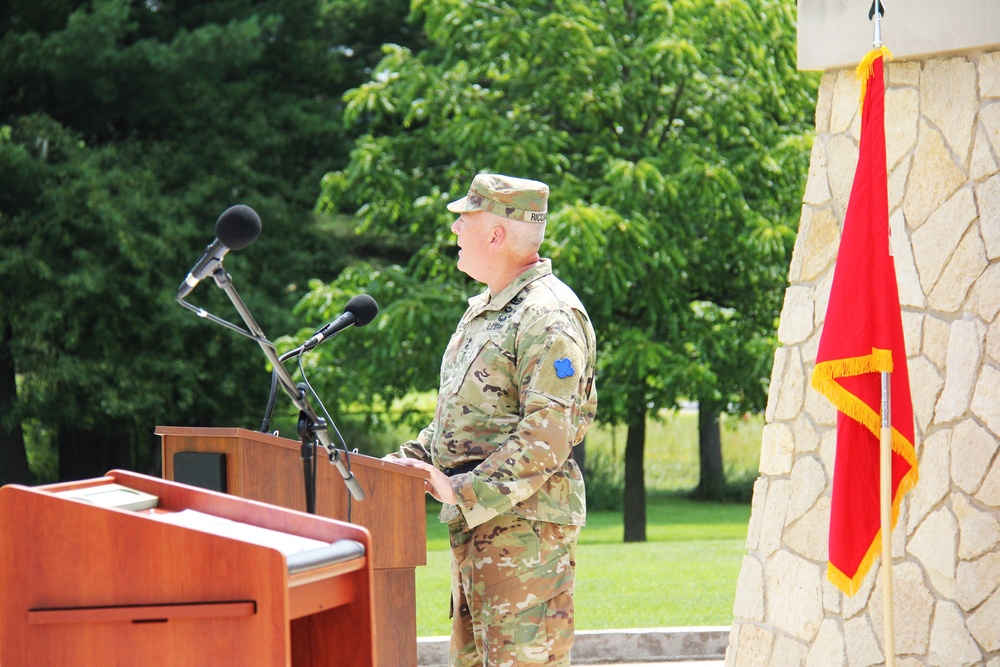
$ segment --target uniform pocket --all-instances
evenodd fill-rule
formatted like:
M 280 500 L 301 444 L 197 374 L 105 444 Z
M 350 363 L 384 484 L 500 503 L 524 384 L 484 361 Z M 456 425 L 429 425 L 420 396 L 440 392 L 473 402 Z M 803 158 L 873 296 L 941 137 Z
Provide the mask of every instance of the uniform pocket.
M 569 554 L 564 552 L 539 566 L 486 589 L 486 597 L 493 602 L 494 609 L 507 613 L 516 613 L 529 609 L 535 605 L 540 604 L 573 587 L 575 574 L 570 566 Z
M 488 663 L 515 666 L 540 665 L 568 667 L 570 650 L 573 640 L 573 578 L 571 570 L 558 561 L 565 560 L 558 558 L 522 575 L 519 581 L 508 581 L 498 586 L 487 588 L 486 599 L 493 602 L 490 608 L 494 611 L 491 621 L 486 624 L 486 642 L 490 656 L 497 659 Z
M 513 376 L 514 366 L 512 353 L 507 352 L 492 340 L 487 340 L 479 349 L 461 368 L 462 370 L 453 380 L 452 391 L 464 404 L 490 418 L 497 416 L 504 417 L 517 412 L 517 398 L 513 389 L 514 385 Z
M 514 653 L 512 665 L 523 666 L 544 665 L 548 667 L 569 666 L 569 657 L 574 638 L 574 605 L 571 591 L 563 591 L 550 599 L 505 621 L 505 636 L 513 638 Z

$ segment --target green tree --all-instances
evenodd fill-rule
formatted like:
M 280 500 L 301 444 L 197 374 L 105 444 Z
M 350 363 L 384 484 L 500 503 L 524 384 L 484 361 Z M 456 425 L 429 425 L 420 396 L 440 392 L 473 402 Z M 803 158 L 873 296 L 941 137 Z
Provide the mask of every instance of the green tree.
M 394 350 L 424 348 L 440 353 L 456 316 L 440 302 L 453 284 L 467 292 L 478 289 L 455 275 L 446 200 L 460 196 L 476 171 L 494 171 L 540 178 L 552 186 L 547 247 L 557 273 L 577 291 L 589 310 L 599 337 L 600 421 L 626 425 L 625 540 L 645 539 L 643 460 L 646 419 L 688 397 L 701 402 L 704 428 L 717 430 L 719 412 L 762 409 L 775 330 L 808 160 L 816 77 L 794 69 L 794 3 L 789 0 L 702 0 L 607 2 L 517 0 L 472 3 L 444 0 L 414 1 L 412 19 L 422 24 L 430 44 L 418 53 L 390 43 L 371 80 L 347 94 L 347 119 L 368 129 L 355 145 L 348 166 L 325 177 L 321 212 L 355 214 L 360 234 L 413 248 L 406 269 L 373 265 L 359 272 L 371 280 L 315 286 L 302 314 L 323 319 L 332 313 L 315 307 L 330 289 L 367 288 L 376 291 L 405 272 L 412 280 L 402 313 L 421 312 L 421 327 L 401 327 L 388 307 L 380 325 L 400 335 L 378 343 L 383 364 L 367 364 L 360 335 L 340 342 L 336 354 L 352 357 L 361 397 L 377 396 L 384 383 L 393 397 L 407 390 L 434 387 L 434 373 L 409 374 L 395 362 Z M 718 438 L 706 441 L 702 491 L 710 494 L 723 484 Z
M 21 424 L 30 419 L 55 432 L 61 479 L 100 474 L 110 468 L 155 469 L 157 448 L 152 432 L 155 424 L 255 425 L 263 412 L 268 386 L 263 359 L 252 342 L 190 315 L 173 301 L 178 284 L 212 235 L 212 223 L 222 210 L 237 202 L 252 205 L 264 220 L 264 233 L 256 244 L 225 260 L 248 304 L 268 334 L 286 325 L 298 282 L 310 276 L 334 277 L 352 249 L 313 224 L 311 212 L 321 174 L 347 161 L 348 136 L 341 122 L 343 91 L 366 78 L 384 40 L 407 42 L 406 1 L 220 0 L 133 2 L 126 0 L 1 0 L 0 5 L 0 257 L 0 455 L 2 481 L 27 481 Z M 207 282 L 189 300 L 230 320 L 239 318 L 227 300 Z

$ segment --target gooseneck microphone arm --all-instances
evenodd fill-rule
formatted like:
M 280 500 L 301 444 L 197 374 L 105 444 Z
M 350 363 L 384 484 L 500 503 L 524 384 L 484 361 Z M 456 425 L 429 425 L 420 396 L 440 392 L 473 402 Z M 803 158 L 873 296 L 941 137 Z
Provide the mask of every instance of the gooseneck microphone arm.
M 261 232 L 261 220 L 252 208 L 239 204 L 224 211 L 215 224 L 216 238 L 206 249 L 179 287 L 176 298 L 179 303 L 199 316 L 210 320 L 256 341 L 273 367 L 275 381 L 291 399 L 300 412 L 299 423 L 299 434 L 302 440 L 302 454 L 306 476 L 307 510 L 313 514 L 315 510 L 315 443 L 319 442 L 329 455 L 330 462 L 336 466 L 352 496 L 358 500 L 363 500 L 365 496 L 358 482 L 340 456 L 339 451 L 331 444 L 324 419 L 318 417 L 308 401 L 306 387 L 297 386 L 280 359 L 272 342 L 268 340 L 232 284 L 232 279 L 221 264 L 228 251 L 241 249 L 253 243 Z M 213 277 L 217 285 L 224 290 L 246 325 L 246 329 L 239 327 L 186 302 L 185 297 L 208 275 Z M 319 344 L 323 338 L 335 334 L 325 331 L 312 345 Z
M 298 357 L 327 340 L 331 339 L 343 330 L 353 326 L 362 327 L 371 322 L 378 314 L 378 305 L 372 297 L 366 294 L 359 294 L 352 298 L 344 308 L 344 312 L 333 321 L 324 326 L 302 345 L 282 355 L 279 361 L 284 362 L 289 358 Z M 272 381 L 267 405 L 261 427 L 261 432 L 269 432 L 272 414 L 278 381 L 277 375 L 272 372 Z
M 331 444 L 325 420 L 318 417 L 308 400 L 305 390 L 297 386 L 279 357 L 273 344 L 268 340 L 237 292 L 228 273 L 220 266 L 213 274 L 216 283 L 224 291 L 239 313 L 250 332 L 273 367 L 279 385 L 289 397 L 300 412 L 299 425 L 299 434 L 304 447 L 310 442 L 318 441 L 327 452 L 331 463 L 336 466 L 352 496 L 359 501 L 365 499 L 365 495 L 356 478 L 341 458 L 339 450 Z M 307 508 L 310 513 L 315 513 L 315 494 L 310 492 L 307 496 Z

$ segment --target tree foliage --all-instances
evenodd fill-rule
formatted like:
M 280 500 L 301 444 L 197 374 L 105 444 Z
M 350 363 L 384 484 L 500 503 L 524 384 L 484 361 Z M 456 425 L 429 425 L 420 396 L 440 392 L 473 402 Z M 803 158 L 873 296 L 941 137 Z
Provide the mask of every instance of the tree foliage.
M 263 359 L 253 343 L 195 317 L 173 302 L 178 284 L 213 234 L 212 222 L 227 207 L 238 202 L 253 206 L 265 222 L 259 243 L 226 259 L 233 280 L 268 334 L 287 326 L 296 284 L 312 276 L 334 277 L 351 250 L 316 227 L 310 215 L 321 174 L 346 162 L 347 133 L 340 122 L 343 92 L 366 77 L 385 38 L 406 41 L 406 2 L 386 0 L 359 5 L 341 0 L 158 0 L 144 3 L 127 0 L 0 0 L 0 250 L 0 379 L 7 388 L 19 377 L 15 399 L 0 407 L 0 461 L 22 459 L 21 424 L 37 423 L 56 435 L 62 479 L 101 474 L 113 466 L 156 470 L 155 424 L 251 425 L 262 415 L 268 387 Z M 231 320 L 239 317 L 207 280 L 189 299 Z M 0 481 L 28 481 L 21 466 L 15 476 Z
M 496 0 L 470 3 L 459 0 L 414 0 L 411 18 L 424 29 L 428 44 L 419 52 L 388 43 L 371 79 L 346 94 L 348 123 L 366 128 L 354 146 L 348 166 L 325 177 L 319 211 L 356 215 L 360 234 L 397 243 L 405 237 L 414 253 L 405 268 L 368 267 L 369 288 L 381 291 L 382 281 L 406 273 L 414 278 L 403 312 L 412 317 L 418 303 L 426 304 L 411 328 L 398 326 L 389 310 L 380 325 L 401 333 L 378 342 L 382 364 L 367 364 L 361 335 L 340 341 L 337 354 L 350 354 L 363 397 L 375 394 L 388 379 L 406 377 L 412 389 L 435 386 L 432 372 L 411 373 L 405 359 L 384 351 L 419 346 L 441 351 L 456 314 L 440 300 L 454 284 L 476 291 L 455 274 L 445 201 L 461 196 L 476 171 L 492 171 L 537 178 L 552 185 L 547 251 L 558 274 L 578 292 L 592 316 L 599 339 L 600 420 L 638 428 L 646 418 L 688 396 L 717 411 L 762 410 L 774 337 L 808 158 L 816 77 L 795 71 L 794 3 L 789 0 L 647 0 L 588 2 L 581 0 Z M 312 307 L 331 288 L 317 284 L 302 314 L 327 317 L 332 313 Z M 642 480 L 626 473 L 626 494 L 643 503 Z M 641 470 L 641 444 L 630 452 L 640 463 L 626 470 Z

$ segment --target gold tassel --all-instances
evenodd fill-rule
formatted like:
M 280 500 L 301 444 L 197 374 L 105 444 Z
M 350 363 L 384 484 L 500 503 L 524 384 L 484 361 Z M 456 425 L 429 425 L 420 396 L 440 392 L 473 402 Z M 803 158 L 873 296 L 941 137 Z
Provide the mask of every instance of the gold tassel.
M 857 79 L 861 81 L 861 86 L 859 106 L 863 107 L 865 97 L 867 89 L 868 82 L 873 73 L 874 62 L 879 56 L 890 60 L 894 58 L 887 47 L 883 46 L 869 51 L 856 68 L 855 75 Z

